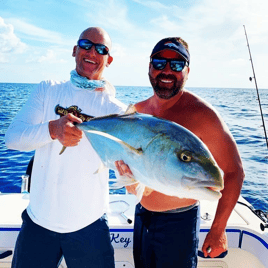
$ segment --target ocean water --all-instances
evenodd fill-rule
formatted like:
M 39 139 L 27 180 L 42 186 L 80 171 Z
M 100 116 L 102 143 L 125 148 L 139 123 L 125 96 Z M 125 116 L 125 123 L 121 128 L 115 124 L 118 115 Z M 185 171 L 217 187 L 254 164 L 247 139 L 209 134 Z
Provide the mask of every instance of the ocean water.
M 242 190 L 242 196 L 248 200 L 256 209 L 261 209 L 268 212 L 268 150 L 266 145 L 258 101 L 255 88 L 249 89 L 208 88 L 187 88 L 191 91 L 195 93 L 213 105 L 219 112 L 227 124 L 238 146 L 239 151 L 241 155 L 246 175 Z M 35 84 L 22 84 L 0 83 L 0 185 L 0 192 L 4 193 L 15 192 L 20 192 L 21 182 L 21 176 L 25 173 L 28 163 L 34 152 L 21 152 L 7 149 L 4 142 L 4 135 L 13 118 L 26 101 L 30 93 L 37 85 Z M 153 92 L 150 87 L 143 87 L 119 86 L 116 87 L 118 99 L 127 104 L 131 103 L 135 103 L 151 96 Z M 259 89 L 259 91 L 266 128 L 268 127 L 268 89 Z M 113 179 L 114 175 L 112 171 L 109 176 Z

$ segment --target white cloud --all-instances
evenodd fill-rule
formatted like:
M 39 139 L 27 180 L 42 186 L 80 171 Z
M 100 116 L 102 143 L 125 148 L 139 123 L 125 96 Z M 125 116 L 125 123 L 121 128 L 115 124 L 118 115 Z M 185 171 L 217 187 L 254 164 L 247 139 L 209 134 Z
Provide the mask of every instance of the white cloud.
M 19 63 L 66 63 L 70 58 L 73 41 L 62 38 L 61 34 L 43 29 L 31 24 L 27 23 L 22 20 L 18 19 L 7 19 L 4 21 L 4 19 L 0 17 L 0 63 L 5 63 L 14 62 L 18 61 L 18 54 L 20 54 Z M 26 40 L 37 40 L 43 43 L 41 47 L 40 47 L 27 44 L 27 45 L 20 40 L 14 32 L 27 36 Z M 52 43 L 54 44 L 44 44 L 44 42 Z M 9 23 L 4 22 L 8 20 Z M 64 45 L 62 49 L 62 44 Z
M 127 84 L 140 84 L 148 82 L 148 66 L 149 56 L 154 45 L 162 38 L 169 36 L 181 36 L 189 43 L 191 55 L 191 63 L 190 86 L 219 86 L 246 87 L 237 74 L 251 71 L 243 26 L 246 25 L 254 61 L 260 82 L 267 88 L 266 75 L 267 69 L 263 59 L 266 59 L 268 38 L 268 0 L 192 0 L 186 1 L 164 0 L 105 0 L 101 1 L 93 0 L 66 0 L 66 11 L 70 2 L 81 10 L 81 19 L 76 21 L 77 27 L 99 26 L 107 30 L 113 40 L 113 48 L 111 53 L 114 58 L 113 65 L 106 72 L 116 84 L 122 83 L 122 79 L 126 79 Z M 4 28 L 15 36 L 12 48 L 17 51 L 24 46 L 14 45 L 18 42 L 27 42 L 28 54 L 24 53 L 17 63 L 23 64 L 27 61 L 27 66 L 34 66 L 37 70 L 58 69 L 53 72 L 56 76 L 63 72 L 64 65 L 59 62 L 67 61 L 73 64 L 71 57 L 72 44 L 77 40 L 71 40 L 73 34 L 76 38 L 78 34 L 75 30 L 70 28 L 70 33 L 66 35 L 45 29 L 46 26 L 37 27 L 35 23 L 29 20 L 35 18 L 28 15 L 27 19 L 21 18 L 13 12 L 12 19 L 5 18 L 5 26 L 9 25 L 13 29 Z M 0 39 L 0 62 L 8 61 L 7 55 L 15 55 L 14 51 L 7 53 L 1 52 L 4 47 Z M 38 21 L 39 25 L 46 19 L 51 18 L 45 13 L 45 17 Z M 0 38 L 4 27 L 0 21 Z M 230 76 L 238 78 L 229 80 Z M 67 18 L 66 25 L 70 23 Z M 50 24 L 54 23 L 53 17 Z M 67 51 L 61 51 L 62 47 Z
M 118 43 L 114 43 L 112 49 L 111 53 L 113 57 L 118 57 L 122 58 L 127 57 L 126 49 L 120 44 Z
M 25 43 L 21 42 L 19 38 L 14 34 L 14 29 L 13 25 L 5 23 L 4 19 L 0 17 L 0 63 L 7 63 L 14 54 L 23 53 L 26 49 L 27 47 Z
M 156 10 L 166 10 L 170 9 L 170 6 L 163 5 L 163 4 L 157 1 L 147 1 L 143 0 L 145 1 L 139 0 L 132 0 L 132 1 L 140 4 L 146 7 Z
M 26 63 L 48 63 L 52 64 L 57 63 L 66 63 L 67 61 L 66 59 L 70 60 L 70 54 L 71 54 L 69 50 L 54 48 L 49 48 L 44 51 L 44 49 L 35 48 L 34 52 L 26 59 Z
M 100 25 L 106 29 L 115 29 L 119 32 L 123 33 L 127 32 L 131 32 L 136 27 L 129 21 L 128 16 L 128 10 L 126 4 L 124 0 L 104 0 L 101 2 L 90 3 L 90 8 L 91 6 L 90 12 L 87 13 L 88 18 L 92 21 L 94 21 L 96 25 Z
M 165 31 L 168 33 L 171 32 L 179 32 L 183 29 L 180 24 L 176 23 L 178 22 L 174 20 L 170 20 L 169 16 L 165 15 L 162 15 L 161 17 L 153 19 L 150 22 L 152 25 L 160 30 Z
M 233 66 L 238 67 L 245 65 L 245 63 L 249 62 L 245 59 L 239 58 L 236 59 L 232 60 L 231 63 Z
M 65 38 L 63 38 L 61 34 L 57 32 L 52 31 L 41 28 L 29 23 L 22 19 L 13 18 L 9 18 L 8 21 L 9 22 L 14 26 L 15 30 L 28 39 L 43 42 L 51 43 L 56 45 L 60 45 L 73 44 L 75 40 L 69 40 Z
M 39 64 L 40 63 L 48 61 L 50 62 L 55 60 L 56 57 L 55 52 L 49 49 L 48 48 L 46 55 L 42 56 L 38 59 Z

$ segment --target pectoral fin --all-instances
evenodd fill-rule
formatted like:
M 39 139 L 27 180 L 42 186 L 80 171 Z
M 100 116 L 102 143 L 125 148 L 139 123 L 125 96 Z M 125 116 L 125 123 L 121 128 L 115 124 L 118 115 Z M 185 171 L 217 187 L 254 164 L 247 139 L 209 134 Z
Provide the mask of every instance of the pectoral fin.
M 134 184 L 138 184 L 136 188 L 136 204 L 138 204 L 141 200 L 143 196 L 143 194 L 145 190 L 145 185 L 139 182 L 133 177 L 121 176 L 117 174 L 117 179 L 114 183 L 109 185 L 109 188 L 112 189 L 119 189 L 124 187 L 127 186 Z
M 105 170 L 106 167 L 105 166 L 101 161 L 100 168 L 99 166 L 98 170 L 95 171 L 94 174 L 100 173 L 104 170 Z
M 114 183 L 109 186 L 110 189 L 119 189 L 124 187 L 130 185 L 137 183 L 136 179 L 133 177 L 122 176 L 118 176 Z
M 136 113 L 137 111 L 134 105 L 133 104 L 129 104 L 129 107 L 128 105 L 127 109 L 124 114 L 126 115 Z

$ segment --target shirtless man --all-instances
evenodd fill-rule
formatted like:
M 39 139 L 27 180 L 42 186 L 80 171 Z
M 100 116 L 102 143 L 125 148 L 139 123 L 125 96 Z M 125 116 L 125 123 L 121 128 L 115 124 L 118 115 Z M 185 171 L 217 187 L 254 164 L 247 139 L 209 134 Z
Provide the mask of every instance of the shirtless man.
M 189 72 L 190 55 L 188 49 L 188 44 L 180 38 L 165 38 L 157 43 L 152 52 L 149 67 L 149 78 L 155 93 L 152 97 L 135 105 L 138 112 L 149 114 L 175 122 L 185 127 L 198 136 L 207 146 L 213 155 L 217 163 L 224 173 L 224 182 L 225 186 L 218 204 L 216 215 L 210 230 L 206 237 L 202 249 L 205 256 L 215 257 L 227 250 L 227 238 L 225 230 L 228 219 L 239 197 L 243 182 L 244 174 L 241 159 L 235 142 L 228 128 L 218 113 L 213 107 L 198 96 L 186 90 L 184 86 L 188 78 Z M 174 267 L 192 268 L 197 266 L 198 235 L 200 224 L 199 205 L 197 200 L 168 196 L 147 188 L 142 199 L 136 208 L 134 234 L 134 259 L 136 268 L 169 267 Z M 120 175 L 127 175 L 132 171 L 120 160 L 117 164 Z M 135 194 L 136 185 L 127 187 L 128 191 Z

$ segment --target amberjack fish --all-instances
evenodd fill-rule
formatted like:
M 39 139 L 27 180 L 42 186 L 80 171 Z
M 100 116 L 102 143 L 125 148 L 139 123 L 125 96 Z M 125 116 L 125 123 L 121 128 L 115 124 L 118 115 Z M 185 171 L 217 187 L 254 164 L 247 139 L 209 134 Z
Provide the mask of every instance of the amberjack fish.
M 111 169 L 116 170 L 115 161 L 122 160 L 129 166 L 133 174 L 133 178 L 128 178 L 124 176 L 119 176 L 113 188 L 119 188 L 139 182 L 138 195 L 140 199 L 146 186 L 164 194 L 181 198 L 190 198 L 200 200 L 218 200 L 221 196 L 220 190 L 223 190 L 223 181 L 221 171 L 209 150 L 203 142 L 195 135 L 185 128 L 173 122 L 155 117 L 150 115 L 133 112 L 133 113 L 121 115 L 112 115 L 101 117 L 96 117 L 87 122 L 75 125 L 83 131 L 94 149 L 97 153 L 106 167 Z

